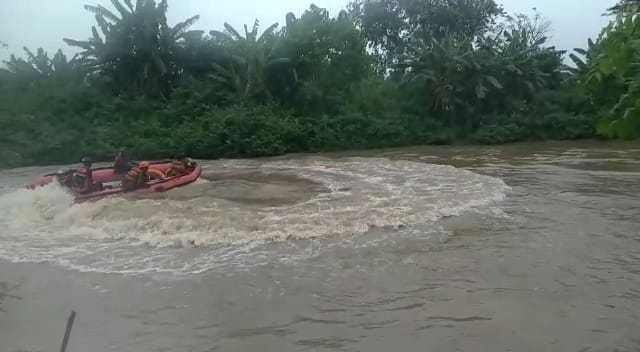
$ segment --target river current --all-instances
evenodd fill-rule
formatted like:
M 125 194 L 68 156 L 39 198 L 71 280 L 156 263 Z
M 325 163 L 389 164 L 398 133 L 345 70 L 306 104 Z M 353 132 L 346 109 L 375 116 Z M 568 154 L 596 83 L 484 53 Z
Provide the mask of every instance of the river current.
M 500 147 L 427 147 L 245 160 L 201 161 L 204 171 L 201 181 L 181 189 L 146 197 L 131 196 L 75 205 L 64 189 L 54 184 L 31 192 L 21 187 L 39 175 L 60 167 L 38 167 L 0 171 L 0 351 L 43 351 L 58 347 L 70 309 L 79 312 L 68 351 L 246 351 L 336 351 L 427 351 L 638 351 L 640 345 L 640 144 L 579 142 L 512 145 Z

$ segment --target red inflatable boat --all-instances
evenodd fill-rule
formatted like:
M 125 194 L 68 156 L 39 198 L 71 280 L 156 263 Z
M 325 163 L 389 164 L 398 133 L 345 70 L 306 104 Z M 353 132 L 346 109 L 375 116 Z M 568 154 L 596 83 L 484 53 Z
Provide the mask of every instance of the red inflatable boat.
M 198 179 L 202 172 L 201 167 L 197 164 L 187 170 L 186 174 L 170 177 L 166 176 L 172 167 L 171 161 L 157 161 L 151 163 L 148 173 L 151 179 L 141 187 L 128 192 L 121 188 L 121 181 L 124 175 L 117 174 L 113 168 L 97 168 L 92 170 L 92 178 L 97 190 L 93 192 L 85 194 L 76 194 L 76 201 L 81 202 L 89 200 L 95 200 L 114 195 L 129 193 L 146 193 L 163 192 L 190 184 Z M 26 187 L 32 189 L 50 184 L 56 180 L 56 174 L 50 174 L 44 176 L 35 182 Z

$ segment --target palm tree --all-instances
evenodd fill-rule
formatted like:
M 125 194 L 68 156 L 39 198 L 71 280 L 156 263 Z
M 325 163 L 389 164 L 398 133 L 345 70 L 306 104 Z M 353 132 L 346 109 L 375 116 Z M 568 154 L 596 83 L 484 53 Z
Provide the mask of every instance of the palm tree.
M 65 38 L 64 41 L 69 45 L 78 47 L 84 50 L 80 55 L 83 63 L 95 73 L 110 78 L 118 91 L 123 91 L 133 95 L 142 94 L 152 96 L 166 96 L 179 77 L 180 67 L 176 61 L 175 54 L 181 40 L 189 34 L 188 28 L 198 20 L 200 16 L 194 16 L 172 27 L 168 26 L 166 16 L 168 5 L 166 0 L 162 0 L 158 3 L 154 0 L 137 0 L 135 7 L 130 0 L 124 0 L 124 5 L 118 0 L 111 0 L 113 7 L 117 10 L 118 15 L 101 5 L 86 5 L 85 9 L 94 14 L 101 35 L 95 25 L 92 29 L 92 37 L 85 41 L 81 41 Z
M 594 43 L 592 39 L 588 39 L 588 49 L 576 48 L 574 49 L 575 53 L 570 53 L 569 57 L 572 61 L 576 67 L 566 67 L 567 71 L 575 78 L 581 79 L 587 76 L 592 65 L 597 56 L 597 48 L 596 43 Z
M 6 71 L 18 78 L 26 81 L 30 81 L 48 78 L 56 78 L 74 76 L 81 76 L 81 68 L 78 61 L 75 57 L 69 60 L 59 49 L 51 59 L 41 47 L 34 54 L 29 48 L 23 47 L 26 55 L 26 59 L 18 58 L 13 54 L 8 61 L 5 61 L 6 67 Z
M 607 10 L 611 13 L 620 16 L 633 15 L 637 15 L 640 11 L 640 0 L 622 0 L 617 4 Z
M 404 70 L 403 84 L 416 84 L 423 93 L 420 99 L 425 101 L 428 105 L 428 110 L 446 117 L 450 126 L 456 126 L 458 122 L 463 123 L 470 127 L 478 122 L 477 118 L 486 104 L 490 96 L 503 89 L 503 83 L 498 80 L 496 66 L 491 64 L 494 52 L 476 50 L 466 42 L 455 40 L 447 40 L 439 41 L 432 38 L 428 43 L 420 40 L 416 41 L 410 49 L 406 60 L 398 67 Z
M 280 57 L 275 57 L 274 52 L 278 38 L 275 32 L 279 23 L 274 23 L 259 35 L 259 21 L 256 20 L 251 30 L 244 24 L 244 36 L 228 23 L 224 23 L 225 31 L 210 31 L 211 38 L 219 43 L 228 50 L 229 60 L 227 65 L 213 64 L 214 72 L 210 77 L 219 82 L 236 95 L 236 99 L 243 100 L 250 98 L 269 101 L 274 98 L 270 88 L 269 75 L 273 69 L 283 68 L 287 69 L 291 59 Z
M 423 93 L 420 98 L 428 104 L 428 109 L 440 116 L 448 116 L 450 126 L 455 126 L 461 123 L 469 128 L 476 128 L 483 122 L 484 116 L 490 116 L 497 111 L 514 111 L 525 102 L 533 101 L 543 91 L 554 88 L 554 84 L 561 81 L 562 53 L 553 47 L 545 46 L 547 25 L 543 19 L 536 17 L 532 19 L 522 17 L 513 21 L 495 35 L 479 38 L 438 40 L 432 39 L 428 41 L 416 40 L 409 48 L 407 58 L 399 68 L 403 69 L 406 83 L 417 84 Z

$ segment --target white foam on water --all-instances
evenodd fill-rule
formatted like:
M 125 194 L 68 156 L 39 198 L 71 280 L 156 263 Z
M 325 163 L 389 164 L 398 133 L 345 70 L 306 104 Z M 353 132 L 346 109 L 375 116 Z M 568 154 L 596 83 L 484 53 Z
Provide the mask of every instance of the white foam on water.
M 364 234 L 372 228 L 387 227 L 395 228 L 436 222 L 440 218 L 460 215 L 466 211 L 486 209 L 488 214 L 495 213 L 495 204 L 504 198 L 509 188 L 501 180 L 448 166 L 374 158 L 351 158 L 338 161 L 320 157 L 285 161 L 229 160 L 204 163 L 206 170 L 234 170 L 257 169 L 266 174 L 277 173 L 308 179 L 324 186 L 329 191 L 317 194 L 304 202 L 282 206 L 262 206 L 235 202 L 216 197 L 215 182 L 202 181 L 177 192 L 185 192 L 190 197 L 157 197 L 146 199 L 112 198 L 90 203 L 74 204 L 72 196 L 55 184 L 32 191 L 22 189 L 0 195 L 0 258 L 15 262 L 49 262 L 82 271 L 129 273 L 160 272 L 193 273 L 206 271 L 251 257 L 253 261 L 268 260 L 268 255 L 257 249 L 265 243 L 298 239 L 317 239 Z

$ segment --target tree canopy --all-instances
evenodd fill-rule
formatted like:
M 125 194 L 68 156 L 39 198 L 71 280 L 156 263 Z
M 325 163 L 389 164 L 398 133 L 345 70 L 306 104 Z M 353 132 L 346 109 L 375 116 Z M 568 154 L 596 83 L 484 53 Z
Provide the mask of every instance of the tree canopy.
M 108 3 L 84 6 L 95 21 L 86 40 L 64 38 L 65 43 L 82 51 L 70 59 L 60 50 L 52 56 L 42 50 L 24 49 L 23 57 L 11 56 L 0 73 L 0 159 L 4 165 L 74 161 L 85 153 L 103 159 L 122 146 L 148 158 L 187 155 L 204 158 L 265 155 L 293 152 L 457 142 L 502 143 L 529 139 L 594 137 L 633 138 L 640 135 L 640 100 L 637 1 L 626 0 L 611 9 L 612 23 L 585 48 L 566 53 L 548 44 L 549 22 L 540 14 L 508 14 L 493 0 L 354 0 L 341 13 L 333 14 L 313 4 L 301 14 L 286 13 L 284 24 L 254 22 L 239 29 L 227 24 L 215 30 L 190 30 L 200 17 L 195 15 L 172 26 L 167 22 L 168 0 L 112 0 Z M 563 64 L 567 54 L 574 65 Z

